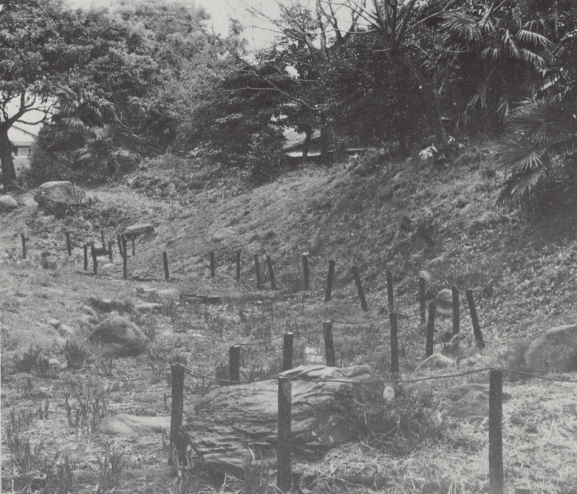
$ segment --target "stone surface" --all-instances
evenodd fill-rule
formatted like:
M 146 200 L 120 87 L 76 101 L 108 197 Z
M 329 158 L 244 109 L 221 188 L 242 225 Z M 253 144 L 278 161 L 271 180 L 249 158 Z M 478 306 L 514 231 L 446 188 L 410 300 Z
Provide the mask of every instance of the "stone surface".
M 53 211 L 62 206 L 83 204 L 87 202 L 86 194 L 83 190 L 75 186 L 71 182 L 65 181 L 54 181 L 44 183 L 40 186 L 34 195 L 34 200 L 43 208 L 48 211 Z
M 87 302 L 93 307 L 100 310 L 105 312 L 118 311 L 128 311 L 132 308 L 130 304 L 122 301 L 111 299 L 105 299 L 97 297 L 90 297 Z
M 415 370 L 416 371 L 427 368 L 444 368 L 449 367 L 455 365 L 456 361 L 442 354 L 438 353 L 435 353 L 429 357 L 422 362 Z
M 130 435 L 137 434 L 141 435 L 149 433 L 160 433 L 163 431 L 169 433 L 171 420 L 170 416 L 159 416 L 155 417 L 141 416 L 137 416 L 126 414 L 121 414 L 114 416 L 105 418 L 101 423 L 98 432 L 109 435 Z
M 147 312 L 160 311 L 161 307 L 160 303 L 149 302 L 139 301 L 134 306 L 134 310 L 140 312 Z
M 47 323 L 56 329 L 58 329 L 61 324 L 62 323 L 58 320 L 54 318 L 51 318 L 46 321 Z
M 145 335 L 139 327 L 126 318 L 119 315 L 110 315 L 99 324 L 89 338 L 90 341 L 111 345 L 110 350 L 114 353 L 125 355 L 137 355 L 143 352 L 150 342 L 149 338 Z
M 159 290 L 154 290 L 148 293 L 149 299 L 153 302 L 167 302 L 172 301 L 176 302 L 180 300 L 180 292 L 175 289 L 161 289 Z
M 231 228 L 225 227 L 226 228 L 221 228 L 215 231 L 212 236 L 212 241 L 215 242 L 221 242 L 226 240 L 234 236 L 235 235 L 235 231 Z
M 220 387 L 215 389 L 199 402 L 189 424 L 183 426 L 182 430 L 191 442 L 205 468 L 219 472 L 242 473 L 244 460 L 253 454 L 266 460 L 274 458 L 278 423 L 278 385 L 276 379 L 254 383 Z M 299 367 L 283 373 L 292 377 L 292 428 L 293 450 L 296 458 L 309 460 L 321 458 L 331 448 L 358 438 L 358 431 L 352 430 L 349 423 L 334 409 L 333 400 L 335 393 L 351 386 L 350 382 L 372 380 L 371 368 L 367 365 L 340 369 L 321 366 Z M 382 385 L 368 388 L 377 395 L 382 395 Z M 330 379 L 338 379 L 345 382 L 335 382 Z
M 489 408 L 489 384 L 469 383 L 470 384 L 459 385 L 448 388 L 439 392 L 434 395 L 433 400 L 434 404 L 439 407 L 442 413 L 447 416 L 452 418 L 467 419 L 484 419 L 488 418 Z M 511 394 L 503 391 L 503 401 L 507 401 L 511 398 Z
M 17 208 L 18 207 L 18 203 L 17 202 L 12 196 L 8 195 L 0 195 L 0 212 L 9 212 Z
M 129 226 L 125 229 L 124 234 L 128 237 L 135 237 L 147 233 L 153 233 L 154 229 L 153 225 L 149 223 L 140 223 Z
M 72 327 L 68 325 L 64 324 L 60 324 L 57 328 L 58 332 L 59 333 L 61 337 L 65 338 L 76 335 L 76 330 Z
M 570 372 L 577 371 L 577 324 L 573 324 L 552 328 L 536 339 L 532 341 L 525 353 L 524 358 L 526 367 L 529 372 L 544 373 L 553 371 L 558 372 Z
M 437 294 L 436 301 L 436 309 L 437 315 L 444 316 L 452 316 L 452 310 L 453 306 L 452 299 L 452 290 L 448 289 L 443 289 Z

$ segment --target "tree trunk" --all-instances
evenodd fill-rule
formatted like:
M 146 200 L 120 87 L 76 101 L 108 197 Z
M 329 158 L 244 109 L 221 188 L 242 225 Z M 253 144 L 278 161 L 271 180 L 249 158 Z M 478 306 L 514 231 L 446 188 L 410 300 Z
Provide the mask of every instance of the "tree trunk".
M 16 175 L 12 153 L 12 145 L 8 136 L 8 131 L 9 127 L 5 125 L 0 125 L 0 155 L 4 192 L 7 192 L 13 189 L 16 181 Z
M 327 118 L 323 115 L 321 115 L 321 160 L 324 165 L 330 165 L 332 162 L 333 148 L 332 150 L 333 140 L 333 128 L 331 124 L 327 123 Z
M 312 128 L 308 125 L 305 130 L 306 135 L 305 140 L 303 144 L 303 149 L 302 154 L 303 158 L 309 157 L 308 156 L 308 155 L 312 138 Z

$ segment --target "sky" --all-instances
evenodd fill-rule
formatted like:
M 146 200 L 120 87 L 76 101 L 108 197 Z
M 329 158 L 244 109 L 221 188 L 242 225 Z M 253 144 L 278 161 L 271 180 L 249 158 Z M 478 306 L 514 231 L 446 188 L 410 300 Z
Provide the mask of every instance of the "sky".
M 192 6 L 201 7 L 211 16 L 208 26 L 213 28 L 217 33 L 226 34 L 230 18 L 237 18 L 245 28 L 245 36 L 251 49 L 257 49 L 262 48 L 273 41 L 275 34 L 271 31 L 272 27 L 267 22 L 257 19 L 246 10 L 249 6 L 272 18 L 276 17 L 278 13 L 278 8 L 275 0 L 177 0 L 181 3 Z M 65 0 L 71 7 L 89 8 L 93 6 L 113 6 L 119 0 Z

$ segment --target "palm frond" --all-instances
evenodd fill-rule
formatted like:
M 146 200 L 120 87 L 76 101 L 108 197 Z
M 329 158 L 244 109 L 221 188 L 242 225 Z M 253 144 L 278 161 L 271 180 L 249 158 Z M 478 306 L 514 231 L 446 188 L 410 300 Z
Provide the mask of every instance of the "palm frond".
M 552 44 L 550 40 L 545 36 L 541 34 L 531 30 L 527 29 L 520 29 L 515 36 L 518 40 L 532 45 L 537 47 L 548 48 Z
M 551 183 L 545 170 L 541 168 L 529 169 L 522 173 L 513 174 L 506 183 L 497 201 L 498 206 L 513 208 L 514 207 L 530 208 L 538 205 L 544 197 L 546 197 L 551 187 Z

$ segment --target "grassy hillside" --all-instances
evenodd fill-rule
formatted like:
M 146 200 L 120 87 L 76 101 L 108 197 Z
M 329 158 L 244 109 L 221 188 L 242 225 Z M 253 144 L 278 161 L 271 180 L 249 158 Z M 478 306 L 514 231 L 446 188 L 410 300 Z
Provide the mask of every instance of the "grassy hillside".
M 64 395 L 92 387 L 106 393 L 109 414 L 167 415 L 168 362 L 177 354 L 198 372 L 226 377 L 226 354 L 230 343 L 279 335 L 288 329 L 304 333 L 319 329 L 322 319 L 334 320 L 337 366 L 368 362 L 383 376 L 389 367 L 386 270 L 393 272 L 396 308 L 400 315 L 401 374 L 408 376 L 424 358 L 425 338 L 417 312 L 417 277 L 427 276 L 429 297 L 450 286 L 473 290 L 486 346 L 476 366 L 515 365 L 520 349 L 535 336 L 556 325 L 574 322 L 577 305 L 577 211 L 555 204 L 542 215 L 523 215 L 496 209 L 495 202 L 503 177 L 495 167 L 496 157 L 492 143 L 471 143 L 448 163 L 437 165 L 415 159 L 399 160 L 375 152 L 324 168 L 304 165 L 259 188 L 248 188 L 240 177 L 192 165 L 169 155 L 148 163 L 119 183 L 88 191 L 94 202 L 78 213 L 55 217 L 38 210 L 29 191 L 20 195 L 21 208 L 0 217 L 0 248 L 2 349 L 2 408 L 34 411 L 49 400 L 53 411 L 48 419 L 35 419 L 22 437 L 44 434 L 47 457 L 66 452 L 77 464 L 77 491 L 90 492 L 98 480 L 98 459 L 105 453 L 106 435 L 71 427 L 65 416 Z M 483 492 L 487 481 L 487 421 L 447 421 L 438 434 L 424 434 L 421 447 L 392 449 L 380 442 L 346 446 L 335 451 L 321 463 L 298 466 L 310 492 L 362 492 L 371 488 L 351 485 L 351 479 L 386 472 L 381 492 Z M 512 380 L 505 385 L 512 396 L 505 411 L 507 489 L 526 488 L 531 492 L 575 492 L 577 478 L 571 467 L 577 459 L 577 392 L 574 385 Z M 86 342 L 94 324 L 87 320 L 87 300 L 91 295 L 124 301 L 127 315 L 155 338 L 152 351 L 135 359 L 119 358 L 110 363 L 98 348 Z M 125 454 L 125 488 L 132 492 L 187 492 L 166 465 L 167 448 L 158 435 L 133 441 L 114 438 L 114 447 Z M 82 271 L 81 245 L 105 232 L 110 239 L 135 222 L 153 222 L 156 232 L 136 240 L 136 255 L 129 260 L 129 280 L 124 282 L 118 257 L 96 277 Z M 13 368 L 29 344 L 43 344 L 45 354 L 63 360 L 62 348 L 66 339 L 85 345 L 90 354 L 82 370 L 63 370 L 57 380 L 47 380 Z M 163 305 L 159 314 L 133 311 L 144 287 L 170 287 L 190 296 L 188 306 Z M 259 347 L 243 356 L 244 378 L 276 374 L 281 350 L 274 345 Z M 357 266 L 367 294 L 369 313 L 361 312 L 351 267 Z M 465 382 L 488 382 L 485 373 L 473 377 L 431 382 L 426 388 L 434 391 Z M 337 261 L 332 303 L 324 303 L 324 292 L 329 258 Z M 186 393 L 186 411 L 205 391 L 205 382 L 192 379 Z M 302 291 L 301 255 L 310 256 L 311 291 Z M 3 478 L 15 478 L 7 443 L 3 434 Z M 270 290 L 264 255 L 271 255 L 279 290 Z M 260 254 L 264 289 L 256 290 L 253 254 Z M 76 330 L 71 336 L 59 334 L 47 320 L 56 318 Z M 58 266 L 54 271 L 40 268 L 41 252 L 50 251 Z M 20 260 L 20 235 L 24 231 L 29 238 L 29 260 Z M 71 259 L 65 254 L 64 232 L 69 230 L 76 248 Z M 242 254 L 241 284 L 235 282 L 234 252 Z M 191 295 L 221 296 L 221 305 L 209 306 Z M 164 282 L 162 252 L 167 252 L 172 281 Z M 471 333 L 471 323 L 465 305 L 461 306 L 463 332 Z M 217 276 L 210 279 L 208 253 L 215 252 Z M 229 479 L 224 491 L 239 492 L 243 482 Z M 217 488 L 202 480 L 198 492 L 208 492 Z M 440 331 L 450 328 L 450 321 L 439 321 Z M 306 342 L 321 342 L 321 335 L 307 337 Z M 3 426 L 12 419 L 4 412 Z

